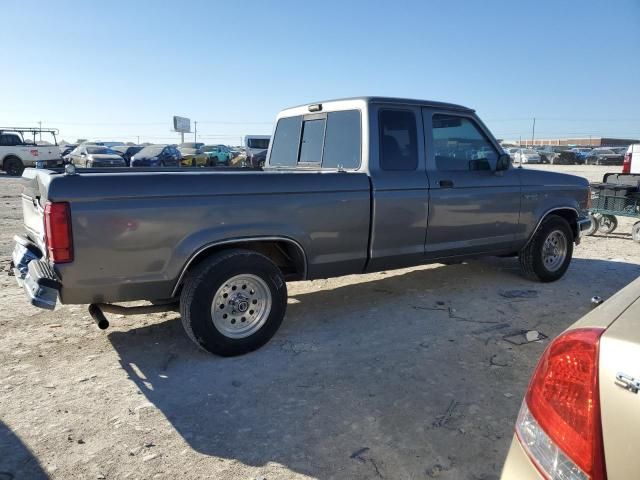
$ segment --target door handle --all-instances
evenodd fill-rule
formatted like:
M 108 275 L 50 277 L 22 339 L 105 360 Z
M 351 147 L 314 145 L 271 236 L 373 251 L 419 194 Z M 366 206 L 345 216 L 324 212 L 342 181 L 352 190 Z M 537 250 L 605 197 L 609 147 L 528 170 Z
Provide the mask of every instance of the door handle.
M 454 186 L 454 182 L 451 180 L 440 180 L 439 182 L 439 186 L 442 188 L 453 188 Z

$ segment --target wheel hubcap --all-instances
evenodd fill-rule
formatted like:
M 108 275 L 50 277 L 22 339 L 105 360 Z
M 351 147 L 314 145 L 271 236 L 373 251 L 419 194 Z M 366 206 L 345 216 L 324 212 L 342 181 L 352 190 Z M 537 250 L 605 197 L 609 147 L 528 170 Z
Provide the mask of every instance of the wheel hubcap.
M 543 246 L 543 262 L 547 270 L 552 272 L 558 270 L 563 264 L 567 255 L 567 239 L 563 232 L 557 230 L 550 233 L 545 240 Z
M 269 316 L 272 304 L 271 292 L 266 282 L 257 276 L 249 274 L 243 274 L 232 277 L 219 288 L 214 296 L 211 307 L 211 314 L 213 323 L 216 329 L 226 337 L 238 339 L 248 337 L 260 329 L 264 324 Z

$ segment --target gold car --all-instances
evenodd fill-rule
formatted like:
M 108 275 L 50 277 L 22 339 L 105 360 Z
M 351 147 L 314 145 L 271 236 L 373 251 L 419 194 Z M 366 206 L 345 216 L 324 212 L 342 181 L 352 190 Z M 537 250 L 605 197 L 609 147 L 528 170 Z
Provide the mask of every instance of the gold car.
M 543 354 L 533 375 L 516 423 L 516 430 L 501 477 L 502 480 L 536 480 L 551 479 L 574 480 L 630 480 L 640 478 L 640 457 L 637 453 L 640 442 L 640 277 L 575 323 L 553 341 Z
M 197 143 L 183 143 L 178 148 L 182 156 L 179 164 L 183 167 L 205 167 L 210 165 L 209 158 L 202 148 L 203 144 Z

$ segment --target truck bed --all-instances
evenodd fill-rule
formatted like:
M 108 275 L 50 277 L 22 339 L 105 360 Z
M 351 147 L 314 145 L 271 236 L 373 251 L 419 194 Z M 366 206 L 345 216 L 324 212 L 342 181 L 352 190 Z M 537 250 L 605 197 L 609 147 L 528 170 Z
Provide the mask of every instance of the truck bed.
M 306 254 L 307 278 L 318 278 L 362 271 L 366 263 L 370 220 L 370 183 L 365 173 L 276 170 L 254 171 L 233 171 L 166 169 L 135 171 L 128 169 L 97 169 L 79 170 L 77 175 L 67 175 L 57 170 L 27 169 L 24 175 L 23 210 L 28 236 L 43 249 L 43 209 L 46 202 L 70 202 L 75 259 L 72 263 L 55 265 L 63 285 L 60 296 L 63 303 L 89 303 L 149 299 L 170 296 L 182 269 L 194 253 L 214 242 L 223 242 L 227 239 L 265 237 L 285 237 L 300 245 Z M 336 205 L 341 215 L 336 215 Z

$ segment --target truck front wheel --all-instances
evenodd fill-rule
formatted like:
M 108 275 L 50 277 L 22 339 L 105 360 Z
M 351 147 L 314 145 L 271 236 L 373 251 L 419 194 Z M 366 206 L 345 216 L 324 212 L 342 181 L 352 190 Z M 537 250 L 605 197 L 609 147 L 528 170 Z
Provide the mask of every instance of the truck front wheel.
M 223 356 L 232 356 L 239 355 L 258 349 L 270 340 L 279 328 L 285 315 L 287 302 L 287 290 L 285 281 L 281 271 L 270 259 L 258 253 L 247 250 L 234 249 L 219 253 L 205 260 L 192 271 L 186 279 L 180 298 L 180 309 L 183 326 L 187 334 L 198 346 L 211 353 Z
M 12 156 L 5 159 L 3 163 L 3 169 L 8 175 L 13 176 L 21 176 L 25 168 L 21 160 L 17 157 Z
M 564 218 L 554 215 L 550 215 L 544 220 L 528 243 L 520 252 L 519 258 L 522 271 L 525 276 L 544 282 L 550 282 L 560 279 L 566 271 L 572 259 L 573 247 L 573 234 L 570 226 Z

